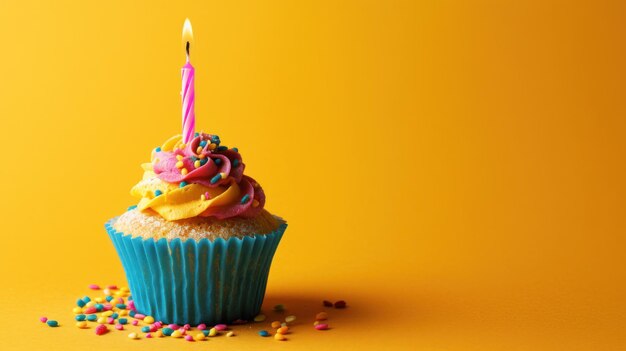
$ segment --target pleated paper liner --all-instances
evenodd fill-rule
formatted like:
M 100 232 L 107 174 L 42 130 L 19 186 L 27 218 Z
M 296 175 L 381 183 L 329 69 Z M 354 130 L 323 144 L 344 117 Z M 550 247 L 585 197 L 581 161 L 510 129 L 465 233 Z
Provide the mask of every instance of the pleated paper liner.
M 123 265 L 137 311 L 166 323 L 187 324 L 195 325 L 201 324 L 231 323 L 238 320 L 252 320 L 260 311 L 264 296 L 270 267 L 273 256 L 287 226 L 284 222 L 275 231 L 268 234 L 257 234 L 241 238 L 233 237 L 226 239 L 218 238 L 212 241 L 205 239 L 197 241 L 193 239 L 145 239 L 118 232 L 112 226 L 116 217 L 106 222 L 105 227 L 115 247 Z

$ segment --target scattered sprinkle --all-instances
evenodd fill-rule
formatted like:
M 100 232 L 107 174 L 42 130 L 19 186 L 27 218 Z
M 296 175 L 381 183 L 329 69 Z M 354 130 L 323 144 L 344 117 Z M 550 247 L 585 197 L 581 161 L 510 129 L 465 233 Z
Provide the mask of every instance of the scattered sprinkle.
M 217 330 L 215 328 L 211 328 L 209 331 L 208 336 L 211 337 L 216 336 L 217 334 Z
M 87 328 L 88 326 L 86 321 L 80 321 L 76 323 L 76 327 L 83 329 Z
M 282 334 L 278 333 L 274 335 L 274 339 L 280 341 L 284 341 L 288 339 Z
M 211 143 L 209 146 L 209 150 L 215 150 L 217 147 L 218 146 L 214 143 Z
M 218 181 L 222 179 L 221 176 L 221 174 L 217 174 L 211 178 L 210 183 L 213 184 L 217 183 Z
M 228 326 L 225 324 L 218 324 L 213 327 L 218 331 L 224 331 L 228 329 Z
M 186 168 L 182 168 L 181 170 L 181 174 L 184 175 L 188 174 L 188 170 Z
M 202 333 L 198 333 L 192 338 L 196 341 L 200 341 L 205 340 L 205 335 Z
M 232 331 L 230 331 L 226 333 L 226 336 L 228 337 L 232 337 L 236 334 Z
M 194 341 L 194 338 L 190 335 L 186 335 L 185 338 L 186 341 Z
M 55 320 L 47 320 L 46 323 L 48 326 L 53 327 L 58 327 L 58 322 Z
M 128 338 L 133 339 L 133 340 L 138 339 L 138 334 L 134 332 L 132 332 L 128 334 Z
M 271 327 L 275 329 L 280 328 L 281 326 L 281 322 L 279 321 L 274 321 L 271 323 Z
M 184 167 L 184 163 L 182 161 L 178 161 L 175 166 L 178 168 L 179 168 L 179 169 Z
M 89 321 L 95 321 L 97 320 L 97 316 L 95 314 L 91 314 L 89 315 L 85 318 Z
M 289 329 L 289 327 L 285 326 L 283 326 L 277 329 L 277 333 L 283 334 L 287 334 Z
M 91 284 L 87 287 L 90 287 L 88 288 L 94 290 L 98 290 L 100 289 L 99 285 L 95 284 Z
M 108 332 L 108 328 L 103 324 L 101 324 L 96 327 L 95 332 L 96 335 L 102 335 Z
M 254 322 L 262 322 L 266 320 L 266 316 L 264 314 L 260 314 L 258 315 L 254 318 Z
M 249 194 L 245 194 L 241 199 L 241 204 L 246 204 L 250 199 L 250 198 Z
M 199 330 L 205 330 L 206 328 L 206 324 L 199 324 L 196 328 Z
M 262 337 L 266 337 L 270 336 L 270 333 L 268 331 L 264 330 L 261 330 L 257 333 Z
M 194 167 L 197 168 L 199 168 L 201 165 L 201 161 L 197 160 L 194 162 Z
M 228 150 L 228 147 L 226 146 L 219 146 L 218 148 L 217 146 L 217 151 L 223 151 Z
M 182 336 L 183 335 L 181 330 L 175 330 L 171 333 L 171 337 L 176 338 L 181 338 Z
M 329 328 L 328 324 L 322 323 L 320 323 L 316 325 L 313 327 L 317 330 L 327 330 Z
M 290 323 L 294 322 L 296 320 L 296 316 L 294 315 L 290 315 L 286 317 L 285 318 L 285 322 Z
M 186 186 L 187 184 L 188 186 L 188 183 L 184 181 L 182 181 L 181 183 L 180 181 L 179 187 L 182 188 Z
M 342 309 L 346 307 L 346 302 L 344 300 L 340 300 L 334 303 L 334 307 L 338 309 Z
M 161 147 L 156 147 L 155 150 L 156 152 L 160 152 L 161 151 Z
M 182 161 L 184 157 L 183 155 L 176 155 L 176 159 L 179 161 Z
M 86 320 L 86 315 L 82 314 L 78 314 L 80 315 L 76 315 L 75 318 L 76 321 L 82 321 Z M 46 322 L 44 321 L 43 321 L 41 322 Z
M 216 165 L 220 165 L 222 162 L 223 161 L 219 158 L 217 158 L 213 159 L 213 160 Z
M 46 323 L 48 319 L 46 318 L 48 317 L 41 317 L 39 318 L 40 322 L 45 323 Z
M 158 196 L 162 195 L 162 191 L 157 189 L 158 190 L 155 190 L 154 194 L 156 195 L 154 196 Z
M 237 168 L 240 164 L 240 161 L 238 159 L 234 159 L 236 160 L 233 160 L 232 165 L 233 163 L 233 168 Z
M 122 324 L 118 323 L 114 325 L 115 329 L 119 330 L 123 330 L 124 328 L 124 326 Z
M 252 206 L 256 208 L 257 207 L 258 207 L 260 203 L 259 202 L 259 201 L 255 199 L 254 201 L 253 199 Z
M 202 147 L 206 146 L 208 142 L 205 140 L 201 140 L 203 141 L 200 141 L 199 145 Z
M 236 147 L 232 147 L 234 148 L 230 149 L 236 152 L 238 152 L 238 148 Z

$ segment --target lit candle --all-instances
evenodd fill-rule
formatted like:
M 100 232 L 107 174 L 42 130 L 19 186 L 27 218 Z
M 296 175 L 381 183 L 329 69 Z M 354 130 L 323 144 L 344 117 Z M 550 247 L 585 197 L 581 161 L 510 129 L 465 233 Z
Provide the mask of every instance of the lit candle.
M 184 144 L 189 142 L 194 138 L 195 122 L 195 89 L 194 85 L 195 79 L 195 69 L 190 63 L 190 42 L 193 37 L 190 21 L 186 18 L 183 29 L 183 41 L 187 43 L 185 44 L 186 56 L 186 63 L 182 69 L 182 88 L 181 92 L 182 100 L 182 118 L 183 140 Z

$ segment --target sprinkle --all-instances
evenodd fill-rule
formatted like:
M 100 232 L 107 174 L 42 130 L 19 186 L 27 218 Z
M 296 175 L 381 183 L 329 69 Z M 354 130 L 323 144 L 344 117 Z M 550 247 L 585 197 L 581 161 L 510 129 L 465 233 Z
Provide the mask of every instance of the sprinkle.
M 225 324 L 218 324 L 213 327 L 218 331 L 224 331 L 228 329 L 228 326 Z
M 157 337 L 159 337 L 159 338 L 163 336 L 163 334 L 161 330 L 157 330 L 154 335 Z
M 157 189 L 158 190 L 155 190 L 154 194 L 156 195 L 154 196 L 158 196 L 162 195 L 162 191 Z
M 73 312 L 76 314 L 78 314 L 82 313 L 82 308 L 78 307 L 74 307 L 76 308 L 73 308 Z
M 186 341 L 188 341 L 193 342 L 194 340 L 194 339 L 191 335 L 187 335 L 184 337 Z
M 142 320 L 145 318 L 145 315 L 139 313 L 135 313 L 135 315 L 133 317 L 137 319 Z
M 105 298 L 107 302 L 109 302 L 113 300 L 114 299 L 113 296 L 108 296 Z
M 321 312 L 317 314 L 316 313 L 315 319 L 319 321 L 320 321 L 328 319 L 328 314 L 325 312 Z
M 128 338 L 133 339 L 133 340 L 138 339 L 138 337 L 137 333 L 133 332 L 132 331 L 129 335 L 128 333 Z
M 222 179 L 221 174 L 217 174 L 211 178 L 210 183 L 213 184 L 217 183 L 218 181 Z
M 211 143 L 209 146 L 209 150 L 215 150 L 217 147 L 218 146 L 214 143 Z
M 184 157 L 183 155 L 176 155 L 176 159 L 179 161 L 182 161 Z
M 91 314 L 89 315 L 85 318 L 89 321 L 95 321 L 97 320 L 97 316 L 95 314 Z
M 106 321 L 107 321 L 108 324 L 113 324 L 115 323 L 115 319 L 112 317 L 108 317 Z
M 91 300 L 89 296 L 84 296 L 82 300 L 86 303 L 90 302 Z
M 216 135 L 212 135 L 214 136 L 211 136 L 211 141 L 214 143 L 219 144 L 220 142 L 220 137 Z
M 285 322 L 290 323 L 294 322 L 296 320 L 296 316 L 294 315 L 290 315 L 286 317 L 285 318 Z
M 283 334 L 287 334 L 289 329 L 289 327 L 285 326 L 283 326 L 277 329 L 277 333 Z
M 198 157 L 201 161 L 202 160 L 206 158 L 206 154 L 202 153 L 204 154 L 199 154 Z M 204 162 L 206 162 L 205 160 Z
M 240 161 L 238 159 L 234 159 L 232 163 L 233 164 L 233 168 L 237 168 L 240 164 Z
M 257 207 L 258 207 L 260 203 L 259 202 L 259 201 L 255 199 L 254 201 L 253 199 L 252 206 L 256 208 Z
M 198 131 L 197 133 L 196 131 L 194 134 L 194 137 L 198 137 L 199 135 Z
M 77 302 L 77 306 L 80 307 L 84 307 L 86 304 L 86 302 L 81 299 L 78 299 Z
M 201 161 L 197 160 L 194 162 L 194 167 L 197 168 L 199 168 L 201 165 Z
M 284 322 L 282 324 L 281 322 L 281 327 L 287 327 L 288 325 L 288 323 Z
M 346 302 L 343 300 L 339 300 L 341 301 L 338 301 L 334 303 L 334 307 L 338 309 L 342 309 L 346 307 Z
M 152 334 L 151 333 L 147 333 L 145 337 L 148 338 L 152 338 Z
M 95 302 L 100 303 L 104 302 L 104 299 L 101 297 L 96 297 L 94 300 Z
M 101 324 L 105 324 L 107 321 L 106 317 L 100 317 L 97 319 L 97 323 Z
M 281 326 L 281 322 L 279 321 L 274 321 L 271 323 L 271 327 L 275 329 L 280 328 Z
M 236 152 L 238 152 L 238 148 L 236 147 L 232 147 L 234 148 L 230 149 Z
M 176 167 L 179 168 L 179 169 L 184 167 L 184 165 L 182 161 L 178 161 L 176 164 Z
M 274 339 L 280 341 L 284 341 L 288 339 L 282 334 L 278 333 L 274 335 Z
M 199 324 L 197 327 L 198 330 L 205 330 L 206 328 L 206 324 Z
M 117 319 L 119 316 L 119 314 L 117 313 L 113 313 L 111 316 L 112 318 Z
M 198 154 L 201 154 L 203 150 L 203 148 L 199 146 L 196 150 L 197 155 Z
M 94 290 L 98 290 L 100 289 L 99 285 L 95 284 L 91 284 L 87 287 L 90 287 L 88 288 Z
M 186 186 L 187 184 L 188 186 L 188 183 L 184 181 L 182 181 L 181 183 L 180 181 L 179 187 L 182 188 Z
M 220 175 L 222 179 L 226 179 L 228 175 L 227 173 L 223 172 L 221 172 Z
M 48 319 L 46 318 L 48 317 L 40 317 L 40 319 L 39 319 L 42 323 L 46 323 Z
M 173 330 L 176 330 L 180 328 L 177 324 L 170 324 L 167 326 Z
M 181 150 L 185 148 L 186 146 L 186 144 L 185 143 L 181 143 L 179 146 L 179 150 L 180 148 Z
M 211 197 L 208 191 L 207 190 L 204 195 L 207 200 L 211 198 Z
M 317 330 L 325 330 L 329 329 L 328 324 L 322 323 L 320 323 L 316 325 L 313 327 Z
M 189 172 L 188 171 L 186 168 L 182 168 L 181 170 L 181 174 L 184 175 L 185 175 Z
M 217 331 L 216 328 L 211 328 L 209 331 L 208 335 L 209 337 L 213 337 L 217 335 Z
M 162 329 L 162 331 L 163 335 L 167 336 L 171 336 L 171 334 L 172 334 L 174 330 L 170 328 L 166 328 L 168 327 Z
M 222 162 L 223 161 L 219 158 L 217 158 L 213 159 L 213 160 L 216 165 L 220 165 Z
M 141 328 L 141 330 L 143 333 L 147 333 L 150 332 L 150 328 L 149 326 L 145 326 Z
M 232 337 L 236 334 L 232 331 L 230 331 L 226 333 L 226 336 L 228 337 Z
M 249 194 L 245 194 L 242 198 L 240 202 L 242 204 L 246 204 L 250 199 L 250 198 Z
M 115 285 L 110 285 L 106 287 L 109 289 L 112 290 L 117 290 L 117 286 Z
M 107 295 L 108 298 L 110 294 L 111 296 L 111 291 L 107 288 L 106 287 L 103 291 L 104 294 Z
M 146 323 L 150 324 L 155 322 L 154 317 L 150 316 L 147 316 L 142 320 Z
M 156 147 L 155 150 L 156 152 L 160 152 L 161 151 L 161 147 Z
M 111 311 L 106 311 L 102 313 L 101 312 L 101 316 L 105 317 L 109 317 L 113 315 L 113 312 Z
M 281 312 L 285 310 L 285 306 L 282 304 L 278 304 L 273 307 L 273 310 L 277 312 Z
M 84 311 L 85 314 L 92 314 L 98 311 L 97 310 L 96 308 L 92 306 L 93 307 L 87 307 Z
M 124 328 L 123 324 L 118 323 L 116 324 L 115 325 L 115 329 L 119 330 L 123 330 Z
M 98 325 L 95 330 L 96 335 L 102 335 L 108 332 L 108 328 L 104 325 L 100 324 L 102 325 Z
M 200 141 L 199 145 L 202 147 L 206 146 L 207 145 L 207 141 L 205 140 L 201 140 L 203 141 Z
M 219 146 L 217 149 L 217 151 L 223 151 L 228 150 L 228 147 L 226 146 Z
M 132 325 L 137 326 L 138 325 L 138 321 L 137 320 L 133 320 L 132 323 Z
M 80 321 L 76 323 L 76 327 L 83 329 L 88 327 L 86 321 Z
M 181 331 L 179 330 L 174 330 L 171 334 L 170 336 L 174 338 L 181 338 L 183 335 Z
M 82 321 L 86 320 L 86 315 L 82 314 L 78 314 L 80 315 L 76 315 L 75 318 L 76 321 Z M 44 321 L 42 320 L 42 322 L 46 322 Z M 45 318 L 44 316 L 43 318 Z
M 206 199 L 205 195 L 203 194 L 201 194 L 200 199 L 201 201 L 205 201 Z
M 121 318 L 118 320 L 120 324 L 125 325 L 123 324 L 127 324 L 127 319 L 125 318 Z
M 254 322 L 261 322 L 265 321 L 266 317 L 264 314 L 260 314 L 258 315 L 254 318 Z
M 116 308 L 121 309 L 126 309 L 127 306 L 125 304 L 119 303 L 120 304 L 116 304 Z
M 259 335 L 263 337 L 267 337 L 271 335 L 270 334 L 269 332 L 265 330 L 262 330 L 258 332 Z

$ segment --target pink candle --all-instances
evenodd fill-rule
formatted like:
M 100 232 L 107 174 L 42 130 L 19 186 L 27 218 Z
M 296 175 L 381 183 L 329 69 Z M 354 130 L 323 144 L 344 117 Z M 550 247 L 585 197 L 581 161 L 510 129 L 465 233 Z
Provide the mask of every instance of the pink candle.
M 186 143 L 190 142 L 194 138 L 195 124 L 195 70 L 189 61 L 189 54 L 190 42 L 186 41 L 186 63 L 182 69 L 182 87 L 181 91 L 182 101 L 182 116 L 183 142 Z M 185 22 L 183 30 L 183 39 L 186 36 L 192 37 L 192 33 L 191 26 L 188 18 Z

